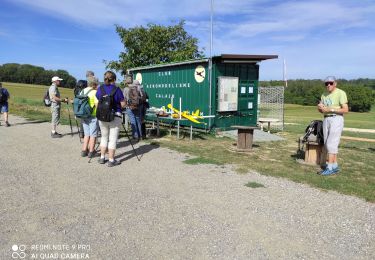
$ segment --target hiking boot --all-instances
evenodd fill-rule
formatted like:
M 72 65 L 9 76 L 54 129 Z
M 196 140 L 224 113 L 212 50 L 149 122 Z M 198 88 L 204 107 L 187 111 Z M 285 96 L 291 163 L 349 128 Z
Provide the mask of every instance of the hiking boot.
M 86 151 L 81 151 L 81 157 L 85 157 L 88 156 L 88 152 Z
M 63 135 L 56 132 L 55 133 L 51 133 L 51 137 L 54 138 L 61 138 L 62 136 Z
M 108 161 L 107 166 L 109 167 L 113 167 L 121 164 L 121 162 L 116 160 L 112 161 Z
M 8 121 L 5 122 L 6 127 L 9 127 L 10 125 Z
M 99 158 L 98 161 L 99 164 L 105 164 L 105 158 Z
M 88 158 L 92 158 L 95 157 L 96 153 L 95 149 L 94 151 L 88 153 Z
M 337 168 L 339 167 L 332 169 L 327 168 L 319 173 L 321 174 L 319 175 L 327 176 L 332 175 L 338 173 L 339 169 Z

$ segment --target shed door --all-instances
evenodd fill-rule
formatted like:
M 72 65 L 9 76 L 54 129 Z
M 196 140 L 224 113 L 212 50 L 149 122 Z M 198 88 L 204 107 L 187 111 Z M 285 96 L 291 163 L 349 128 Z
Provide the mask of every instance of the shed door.
M 256 111 L 257 107 L 257 92 L 256 85 L 254 81 L 246 80 L 241 80 L 239 84 L 239 105 L 238 110 L 243 112 L 247 112 L 254 115 L 253 111 Z

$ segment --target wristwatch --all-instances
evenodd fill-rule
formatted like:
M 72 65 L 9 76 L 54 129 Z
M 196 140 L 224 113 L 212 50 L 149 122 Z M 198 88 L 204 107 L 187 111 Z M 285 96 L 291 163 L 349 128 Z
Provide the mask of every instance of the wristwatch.
M 334 110 L 332 107 L 331 112 L 335 112 L 335 108 Z

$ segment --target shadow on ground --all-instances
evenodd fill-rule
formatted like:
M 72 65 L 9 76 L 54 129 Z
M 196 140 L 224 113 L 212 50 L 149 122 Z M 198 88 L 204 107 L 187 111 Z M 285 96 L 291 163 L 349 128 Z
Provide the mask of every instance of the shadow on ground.
M 139 157 L 138 161 L 142 159 L 143 155 L 151 151 L 160 147 L 159 145 L 151 144 L 141 144 L 138 142 L 136 143 L 132 141 L 132 145 L 131 150 L 126 151 L 122 153 L 116 155 L 115 157 L 121 162 L 128 160 L 134 157 Z M 129 140 L 124 141 L 126 142 L 121 142 L 118 146 L 118 148 L 129 146 L 131 146 Z

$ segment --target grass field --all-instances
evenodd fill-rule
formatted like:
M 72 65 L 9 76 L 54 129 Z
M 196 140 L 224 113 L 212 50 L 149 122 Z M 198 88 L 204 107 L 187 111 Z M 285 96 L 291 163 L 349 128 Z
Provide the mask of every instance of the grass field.
M 15 83 L 3 83 L 3 86 L 9 90 L 11 97 L 9 101 L 10 105 L 10 113 L 25 117 L 26 118 L 31 120 L 46 121 L 46 122 L 51 120 L 51 115 L 49 107 L 44 106 L 43 100 L 43 96 L 48 87 L 49 86 L 34 85 Z M 61 113 L 61 124 L 68 124 L 68 108 L 66 104 L 63 103 Z M 73 90 L 71 89 L 59 88 L 62 97 L 66 97 L 73 98 Z
M 231 152 L 229 148 L 233 146 L 234 140 L 227 138 L 218 138 L 212 135 L 195 134 L 193 142 L 188 139 L 176 140 L 175 136 L 166 136 L 150 141 L 181 152 L 192 154 L 196 157 L 185 162 L 192 164 L 206 163 L 219 164 L 234 164 L 239 174 L 251 171 L 256 171 L 265 175 L 287 178 L 296 182 L 305 183 L 324 190 L 333 190 L 345 194 L 361 197 L 368 201 L 375 202 L 375 143 L 342 140 L 339 149 L 339 163 L 342 170 L 337 176 L 322 177 L 316 173 L 319 169 L 315 166 L 301 164 L 296 161 L 297 156 L 296 152 L 298 146 L 297 139 L 303 134 L 307 124 L 312 120 L 321 118 L 315 107 L 295 105 L 285 105 L 285 130 L 276 134 L 282 136 L 286 140 L 275 142 L 256 142 L 251 153 L 244 154 Z M 42 96 L 48 86 L 34 86 L 21 84 L 3 83 L 10 92 L 12 97 L 10 101 L 10 112 L 33 120 L 50 121 L 50 116 L 49 108 L 44 106 L 42 102 Z M 345 116 L 345 127 L 367 129 L 375 129 L 375 109 L 368 113 L 350 113 Z M 369 133 L 357 133 L 345 131 L 342 135 L 375 139 L 375 134 Z M 62 111 L 62 123 L 68 124 L 68 117 L 66 105 L 64 105 Z M 71 89 L 61 89 L 62 96 L 73 97 Z

